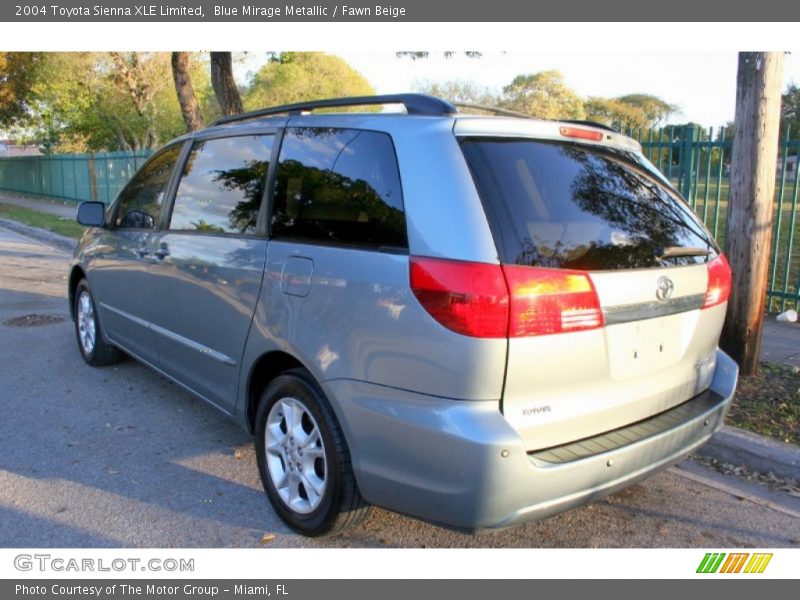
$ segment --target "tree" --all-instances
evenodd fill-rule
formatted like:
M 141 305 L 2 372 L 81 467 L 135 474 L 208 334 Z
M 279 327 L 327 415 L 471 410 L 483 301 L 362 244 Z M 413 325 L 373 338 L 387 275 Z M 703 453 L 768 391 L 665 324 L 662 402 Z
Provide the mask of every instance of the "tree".
M 409 58 L 412 60 L 419 60 L 426 59 L 430 56 L 430 52 L 424 51 L 401 51 L 396 53 L 397 58 Z M 473 51 L 465 51 L 464 54 L 467 58 L 479 58 L 483 55 L 481 52 Z M 441 54 L 446 58 L 451 58 L 457 53 L 454 51 L 445 51 Z
M 232 57 L 231 52 L 211 52 L 211 83 L 223 115 L 234 115 L 242 113 L 243 109 L 241 97 L 233 76 Z
M 188 132 L 195 131 L 204 127 L 204 122 L 196 97 L 192 84 L 189 66 L 189 54 L 186 52 L 173 52 L 171 60 L 172 72 L 179 103 L 181 108 L 181 112 Z
M 644 114 L 645 120 L 643 127 L 657 127 L 661 125 L 672 115 L 679 111 L 678 106 L 669 103 L 655 96 L 641 93 L 626 95 L 613 99 L 618 102 L 640 110 Z
M 488 88 L 482 87 L 468 81 L 449 80 L 451 81 L 438 82 L 428 81 L 415 82 L 415 87 L 417 91 L 445 99 L 455 103 L 468 103 L 489 106 L 494 106 L 499 105 L 500 101 L 498 97 Z
M 732 142 L 734 138 L 734 121 L 727 121 L 724 126 L 720 127 L 716 132 L 715 141 L 722 142 Z
M 587 119 L 605 124 L 620 131 L 642 128 L 647 127 L 647 118 L 644 112 L 638 107 L 624 103 L 618 100 L 599 97 L 590 97 L 583 103 Z
M 12 125 L 27 112 L 30 100 L 29 96 L 38 74 L 38 69 L 43 59 L 43 53 L 19 52 L 0 52 L 0 125 L 7 126 Z
M 171 74 L 171 56 L 167 53 L 134 53 L 73 52 L 43 54 L 26 97 L 24 113 L 15 123 L 25 138 L 39 141 L 44 151 L 77 152 L 104 150 L 137 150 L 156 147 L 161 141 L 177 136 L 185 130 Z M 206 65 L 189 64 L 197 102 L 206 108 L 211 91 Z
M 140 139 L 136 141 L 140 147 L 151 148 L 157 146 L 159 140 L 155 125 L 156 108 L 153 101 L 156 90 L 156 86 L 145 62 L 141 60 L 138 53 L 127 53 L 124 57 L 122 52 L 112 52 L 111 54 L 116 70 L 112 77 L 120 87 L 126 91 L 136 112 L 143 122 L 145 127 Z
M 261 68 L 255 75 L 244 96 L 244 103 L 249 111 L 267 106 L 341 96 L 360 96 L 374 94 L 374 90 L 366 79 L 352 68 L 341 58 L 317 52 L 282 53 Z
M 776 163 L 781 107 L 780 87 L 784 60 L 784 53 L 768 52 L 740 52 L 738 62 L 735 124 L 735 135 L 732 154 L 730 195 L 727 213 L 727 252 L 733 275 L 731 294 L 721 340 L 722 347 L 739 365 L 743 375 L 755 375 L 758 371 L 772 229 L 772 219 Z
M 800 133 L 800 87 L 792 81 L 788 86 L 785 92 L 782 96 L 781 111 L 782 126 L 781 130 L 782 134 L 789 125 L 790 131 L 794 133 L 794 137 Z
M 584 103 L 587 118 L 593 120 L 601 122 L 621 131 L 637 129 L 653 129 L 659 127 L 663 121 L 671 115 L 677 112 L 677 107 L 655 96 L 643 94 L 633 94 L 614 98 L 590 97 Z
M 550 119 L 585 119 L 584 103 L 576 93 L 565 84 L 563 76 L 559 71 L 552 70 L 529 75 L 519 75 L 507 86 L 503 89 L 502 106 L 506 108 L 541 118 Z

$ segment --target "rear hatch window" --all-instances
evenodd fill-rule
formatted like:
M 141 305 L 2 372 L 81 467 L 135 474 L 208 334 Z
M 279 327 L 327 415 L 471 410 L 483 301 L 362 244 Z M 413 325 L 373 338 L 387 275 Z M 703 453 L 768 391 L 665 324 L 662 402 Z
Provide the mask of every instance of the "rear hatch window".
M 577 269 L 589 271 L 671 267 L 705 263 L 719 252 L 710 234 L 655 169 L 642 157 L 632 152 L 577 144 L 519 139 L 465 138 L 462 147 L 487 213 L 503 263 L 543 267 Z

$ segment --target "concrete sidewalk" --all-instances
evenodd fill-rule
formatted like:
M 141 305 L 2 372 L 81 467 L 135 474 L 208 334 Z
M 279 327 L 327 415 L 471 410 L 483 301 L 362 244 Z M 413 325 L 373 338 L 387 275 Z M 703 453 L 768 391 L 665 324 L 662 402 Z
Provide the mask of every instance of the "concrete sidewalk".
M 764 362 L 777 363 L 800 368 L 800 323 L 777 322 L 774 315 L 769 315 L 765 318 L 762 336 L 761 360 Z
M 4 192 L 0 192 L 0 203 L 14 205 L 56 215 L 65 218 L 74 219 L 76 214 L 78 203 L 74 203 L 69 201 L 57 201 L 20 196 Z

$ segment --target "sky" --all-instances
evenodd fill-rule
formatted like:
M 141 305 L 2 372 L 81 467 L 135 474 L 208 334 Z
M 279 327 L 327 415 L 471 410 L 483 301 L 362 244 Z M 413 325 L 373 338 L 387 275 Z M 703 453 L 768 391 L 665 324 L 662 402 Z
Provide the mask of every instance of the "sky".
M 456 80 L 468 81 L 498 92 L 517 75 L 555 69 L 561 71 L 567 85 L 583 97 L 592 96 L 612 97 L 635 93 L 652 94 L 680 107 L 681 112 L 672 116 L 669 123 L 697 122 L 707 127 L 721 126 L 734 119 L 737 60 L 737 52 L 518 52 L 485 52 L 479 59 L 470 59 L 461 54 L 446 60 L 441 53 L 432 52 L 426 60 L 398 59 L 393 51 L 331 52 L 345 60 L 368 80 L 379 94 L 414 91 L 416 82 Z M 783 89 L 792 80 L 800 85 L 800 52 L 786 55 Z M 240 68 L 242 79 L 247 70 L 252 70 L 265 59 L 258 53 L 249 53 Z

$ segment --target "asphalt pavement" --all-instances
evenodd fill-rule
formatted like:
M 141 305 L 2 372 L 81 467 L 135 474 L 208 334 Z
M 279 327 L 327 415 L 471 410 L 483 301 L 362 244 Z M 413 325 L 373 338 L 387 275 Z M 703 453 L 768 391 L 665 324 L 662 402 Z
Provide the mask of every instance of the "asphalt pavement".
M 377 508 L 362 528 L 332 539 L 310 540 L 293 534 L 275 515 L 261 490 L 250 436 L 207 405 L 132 359 L 104 369 L 88 368 L 79 355 L 65 300 L 68 253 L 0 227 L 0 405 L 4 414 L 0 428 L 0 547 L 699 547 L 800 547 L 800 501 L 789 494 L 719 473 L 696 462 L 685 463 L 611 497 L 546 520 L 503 531 L 474 536 L 456 533 Z

